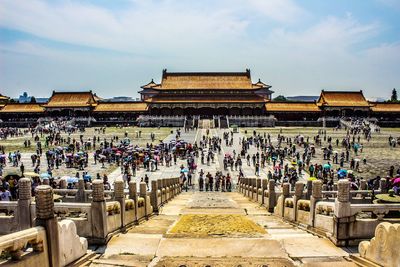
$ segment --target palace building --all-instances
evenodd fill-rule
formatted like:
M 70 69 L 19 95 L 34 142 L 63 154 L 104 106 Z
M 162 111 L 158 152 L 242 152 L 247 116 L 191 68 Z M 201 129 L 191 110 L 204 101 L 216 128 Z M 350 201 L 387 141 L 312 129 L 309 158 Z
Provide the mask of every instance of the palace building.
M 270 90 L 271 86 L 260 81 L 253 83 L 251 79 L 250 70 L 248 69 L 244 72 L 168 72 L 165 68 L 162 73 L 161 83 L 158 84 L 153 81 L 141 87 L 144 90 L 140 91 L 142 101 L 149 104 L 149 115 L 200 115 L 204 116 L 223 115 L 262 115 L 265 103 L 271 101 L 271 96 L 273 92 Z
M 319 99 L 313 102 L 286 102 L 272 101 L 272 93 L 271 86 L 261 81 L 253 82 L 249 68 L 242 72 L 169 72 L 164 68 L 160 83 L 152 81 L 140 88 L 141 101 L 117 102 L 110 102 L 99 97 L 91 91 L 69 92 L 53 92 L 47 103 L 11 103 L 8 97 L 0 95 L 0 122 L 4 125 L 16 125 L 30 123 L 34 124 L 40 118 L 52 118 L 67 117 L 80 119 L 86 123 L 108 124 L 123 123 L 135 123 L 146 122 L 140 125 L 182 126 L 188 124 L 196 126 L 199 120 L 204 119 L 216 120 L 212 125 L 218 127 L 236 124 L 240 126 L 311 125 L 317 126 L 327 119 L 331 121 L 330 125 L 334 125 L 343 117 L 372 117 L 378 119 L 382 125 L 390 125 L 399 124 L 400 104 L 396 103 L 387 103 L 369 102 L 364 96 L 363 91 L 321 91 Z

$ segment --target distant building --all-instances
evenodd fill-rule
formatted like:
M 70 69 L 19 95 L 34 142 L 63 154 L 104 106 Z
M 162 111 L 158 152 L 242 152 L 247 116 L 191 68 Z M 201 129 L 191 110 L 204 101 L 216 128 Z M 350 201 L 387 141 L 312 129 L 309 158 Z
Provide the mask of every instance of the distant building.
M 123 96 L 117 96 L 112 98 L 106 99 L 101 100 L 104 102 L 128 102 L 133 101 L 135 100 L 131 97 Z
M 20 103 L 30 103 L 32 98 L 32 96 L 29 96 L 27 92 L 24 92 L 23 94 L 19 96 L 18 101 Z
M 265 103 L 271 101 L 271 96 L 273 92 L 270 90 L 271 86 L 264 83 L 260 80 L 255 83 L 252 82 L 249 68 L 244 72 L 168 72 L 165 68 L 162 73 L 161 83 L 157 84 L 153 80 L 149 83 L 141 87 L 143 90 L 139 92 L 143 102 L 149 103 L 149 113 L 152 115 L 202 115 L 206 116 L 219 115 L 262 115 Z
M 230 123 L 242 126 L 255 126 L 259 127 L 269 125 L 272 118 L 280 126 L 300 125 L 315 126 L 321 126 L 322 122 L 329 121 L 329 127 L 337 126 L 341 117 L 366 117 L 378 118 L 382 125 L 400 125 L 400 103 L 385 103 L 367 100 L 362 91 L 330 91 L 322 90 L 319 96 L 301 96 L 287 97 L 288 101 L 271 100 L 272 96 L 271 86 L 259 80 L 255 84 L 251 78 L 249 69 L 242 72 L 169 72 L 163 69 L 161 83 L 151 82 L 141 87 L 140 96 L 140 101 L 132 97 L 118 96 L 108 99 L 102 99 L 91 91 L 65 92 L 54 92 L 48 101 L 43 102 L 38 98 L 35 103 L 31 103 L 33 97 L 24 92 L 18 99 L 20 103 L 10 103 L 9 98 L 0 95 L 0 121 L 17 124 L 18 119 L 23 126 L 26 118 L 33 122 L 42 117 L 56 117 L 93 118 L 98 125 L 124 123 L 136 123 L 138 118 L 144 122 L 148 120 L 148 125 L 175 125 L 176 119 L 180 124 L 198 125 L 199 120 L 206 122 L 213 118 L 214 124 L 224 128 Z M 170 117 L 170 121 L 165 120 Z

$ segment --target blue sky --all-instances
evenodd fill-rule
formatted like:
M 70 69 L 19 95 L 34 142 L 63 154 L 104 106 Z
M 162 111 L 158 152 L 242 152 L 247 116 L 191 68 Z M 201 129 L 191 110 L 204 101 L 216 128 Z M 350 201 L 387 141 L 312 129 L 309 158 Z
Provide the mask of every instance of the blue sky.
M 103 97 L 126 95 L 136 97 L 141 85 L 148 83 L 153 78 L 158 82 L 163 68 L 173 71 L 243 71 L 247 68 L 251 68 L 253 81 L 260 79 L 272 86 L 277 95 L 318 95 L 321 89 L 332 90 L 363 90 L 368 97 L 389 97 L 392 87 L 400 88 L 400 0 L 298 0 L 137 0 L 70 0 L 66 1 L 56 0 L 0 0 L 0 93 L 14 97 L 24 91 L 37 96 L 50 97 L 52 90 L 80 90 L 91 89 Z

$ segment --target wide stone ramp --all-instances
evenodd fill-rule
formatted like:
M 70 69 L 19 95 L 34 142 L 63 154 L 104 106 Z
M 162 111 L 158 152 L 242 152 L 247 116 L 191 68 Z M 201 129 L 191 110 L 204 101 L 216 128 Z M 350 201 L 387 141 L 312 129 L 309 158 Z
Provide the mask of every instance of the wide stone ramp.
M 238 193 L 202 192 L 190 192 L 181 194 L 169 202 L 160 210 L 160 214 L 134 227 L 127 232 L 113 237 L 108 244 L 102 256 L 92 262 L 92 266 L 208 266 L 337 266 L 357 266 L 348 260 L 348 253 L 332 244 L 328 239 L 321 238 L 296 227 L 267 212 L 265 208 L 256 203 L 250 201 Z M 234 219 L 235 223 L 230 229 L 228 220 Z M 220 217 L 220 222 L 215 219 Z M 221 225 L 226 228 L 221 229 Z

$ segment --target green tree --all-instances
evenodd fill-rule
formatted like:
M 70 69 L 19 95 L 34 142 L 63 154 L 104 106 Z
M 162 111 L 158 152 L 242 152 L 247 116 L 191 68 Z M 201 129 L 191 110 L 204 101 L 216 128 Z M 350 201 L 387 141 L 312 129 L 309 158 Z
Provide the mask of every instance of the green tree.
M 390 102 L 398 102 L 397 93 L 397 92 L 395 88 L 393 88 L 391 97 Z
M 30 102 L 31 103 L 37 103 L 36 98 L 33 96 L 32 95 Z
M 288 101 L 287 98 L 282 95 L 280 95 L 276 97 L 272 100 L 275 101 L 279 101 L 284 102 Z

